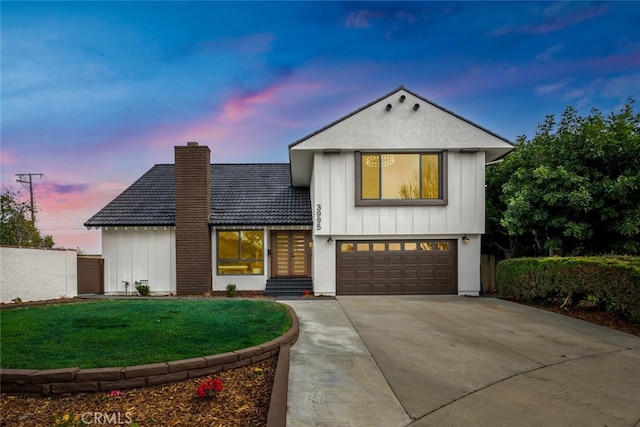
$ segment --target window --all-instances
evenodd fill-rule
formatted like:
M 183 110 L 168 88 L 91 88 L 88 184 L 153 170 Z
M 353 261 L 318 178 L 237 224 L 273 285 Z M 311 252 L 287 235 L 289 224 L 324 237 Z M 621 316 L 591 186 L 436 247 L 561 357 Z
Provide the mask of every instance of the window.
M 428 153 L 362 153 L 356 152 L 356 205 L 362 206 L 373 205 L 447 205 L 446 167 L 446 152 Z
M 354 250 L 354 245 L 350 243 L 342 243 L 341 246 L 341 252 L 353 252 Z
M 239 275 L 264 274 L 264 236 L 262 230 L 244 230 L 242 231 L 219 231 L 217 237 L 217 245 L 218 275 Z

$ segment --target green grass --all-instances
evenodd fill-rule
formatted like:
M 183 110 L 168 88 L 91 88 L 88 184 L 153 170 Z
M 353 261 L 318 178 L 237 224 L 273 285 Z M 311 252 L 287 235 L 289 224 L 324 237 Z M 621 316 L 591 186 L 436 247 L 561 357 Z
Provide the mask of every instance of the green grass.
M 105 301 L 28 307 L 0 311 L 1 356 L 0 363 L 1 368 L 50 369 L 69 367 L 87 368 L 128 366 L 176 360 L 223 353 L 261 344 L 278 337 L 291 328 L 291 319 L 285 306 L 274 302 L 255 300 L 176 300 L 154 301 L 109 300 Z

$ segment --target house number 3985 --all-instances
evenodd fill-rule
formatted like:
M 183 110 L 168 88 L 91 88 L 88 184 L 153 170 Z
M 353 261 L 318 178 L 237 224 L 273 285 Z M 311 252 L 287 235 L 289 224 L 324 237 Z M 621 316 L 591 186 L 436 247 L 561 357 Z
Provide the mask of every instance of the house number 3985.
M 321 227 L 321 222 L 322 208 L 321 204 L 317 204 L 316 209 L 316 228 L 317 230 L 321 230 L 322 226 Z

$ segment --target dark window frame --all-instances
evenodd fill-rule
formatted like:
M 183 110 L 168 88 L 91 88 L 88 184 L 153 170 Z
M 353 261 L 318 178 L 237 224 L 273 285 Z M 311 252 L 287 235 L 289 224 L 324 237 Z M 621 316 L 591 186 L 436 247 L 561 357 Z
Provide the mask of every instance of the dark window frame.
M 355 206 L 444 206 L 448 205 L 448 151 L 423 151 L 401 152 L 377 151 L 365 152 L 355 151 Z M 414 154 L 418 155 L 439 154 L 440 156 L 439 180 L 441 197 L 436 199 L 362 199 L 362 155 L 368 155 L 370 154 Z

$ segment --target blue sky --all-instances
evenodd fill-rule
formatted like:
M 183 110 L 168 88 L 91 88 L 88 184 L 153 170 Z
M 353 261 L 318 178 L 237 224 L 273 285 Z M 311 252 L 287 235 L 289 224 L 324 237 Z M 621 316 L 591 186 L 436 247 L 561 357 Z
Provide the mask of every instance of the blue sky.
M 156 163 L 173 163 L 173 147 L 194 140 L 211 147 L 213 162 L 287 162 L 287 145 L 402 85 L 423 96 L 513 141 L 519 135 L 533 136 L 537 126 L 549 114 L 559 115 L 569 104 L 585 115 L 594 107 L 606 113 L 618 110 L 628 98 L 640 99 L 640 2 L 33 2 L 1 2 L 1 187 L 28 194 L 15 180 L 14 173 L 44 173 L 44 179 L 35 179 L 38 226 L 61 246 L 100 253 L 99 231 L 84 229 L 81 224 Z

